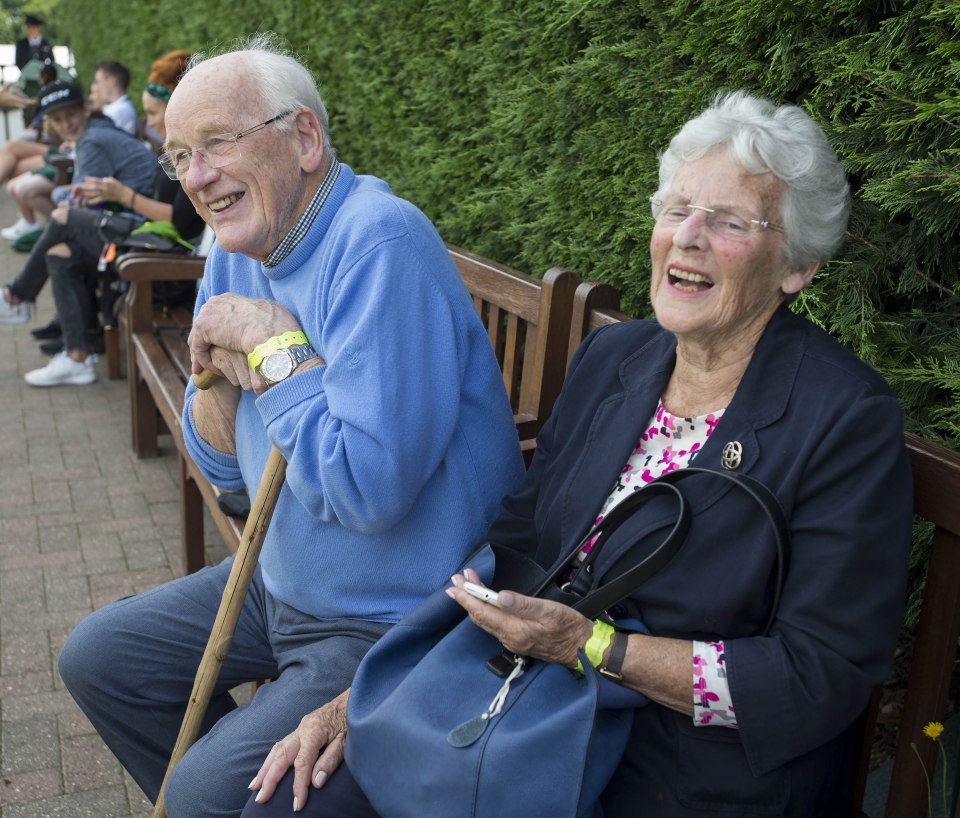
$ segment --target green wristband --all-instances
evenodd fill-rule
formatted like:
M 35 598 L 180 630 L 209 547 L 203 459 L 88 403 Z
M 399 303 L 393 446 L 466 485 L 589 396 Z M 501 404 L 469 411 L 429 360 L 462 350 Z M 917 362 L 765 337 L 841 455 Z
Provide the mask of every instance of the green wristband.
M 584 652 L 589 662 L 594 668 L 599 667 L 602 663 L 604 655 L 609 646 L 615 630 L 611 624 L 595 619 L 592 634 L 584 647 Z M 583 674 L 583 668 L 579 657 L 577 663 L 573 669 Z

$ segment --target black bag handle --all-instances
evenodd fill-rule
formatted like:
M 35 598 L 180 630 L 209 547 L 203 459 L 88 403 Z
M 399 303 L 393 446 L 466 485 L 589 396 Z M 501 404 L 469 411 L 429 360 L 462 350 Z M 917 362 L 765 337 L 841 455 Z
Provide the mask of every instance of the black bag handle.
M 552 583 L 556 584 L 568 569 L 571 562 L 590 538 L 599 535 L 590 552 L 564 590 L 582 597 L 571 605 L 589 618 L 595 618 L 623 600 L 662 569 L 679 550 L 689 530 L 691 514 L 688 503 L 676 484 L 692 475 L 708 475 L 730 480 L 757 503 L 769 521 L 775 539 L 776 561 L 774 572 L 774 595 L 766 623 L 761 633 L 767 635 L 778 612 L 789 545 L 789 530 L 785 514 L 776 495 L 759 480 L 736 472 L 692 467 L 667 472 L 615 506 L 601 522 L 592 528 L 562 560 L 532 595 L 541 596 Z M 623 522 L 655 496 L 673 493 L 679 505 L 677 520 L 661 544 L 635 566 L 596 589 L 588 591 L 594 582 L 593 565 L 607 540 Z

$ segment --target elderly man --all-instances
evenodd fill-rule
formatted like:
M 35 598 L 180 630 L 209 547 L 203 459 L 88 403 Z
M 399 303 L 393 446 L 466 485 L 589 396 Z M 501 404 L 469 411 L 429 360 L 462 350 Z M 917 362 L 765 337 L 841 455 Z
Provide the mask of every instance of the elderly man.
M 183 422 L 186 446 L 211 481 L 228 488 L 255 488 L 272 444 L 288 461 L 287 474 L 253 583 L 199 740 L 178 765 L 167 785 L 165 801 L 169 817 L 238 815 L 246 800 L 247 786 L 272 744 L 293 729 L 303 715 L 346 689 L 365 650 L 426 594 L 443 583 L 485 532 L 505 494 L 523 477 L 516 432 L 492 350 L 443 243 L 425 216 L 375 177 L 359 176 L 337 160 L 328 138 L 326 114 L 309 71 L 260 36 L 239 50 L 197 63 L 187 72 L 169 102 L 163 168 L 176 177 L 218 237 L 201 286 L 190 343 L 196 373 L 204 367 L 222 376 L 210 391 L 187 390 Z M 59 665 L 65 683 L 105 740 L 151 799 L 157 793 L 230 566 L 228 561 L 107 607 L 82 621 L 63 647 Z M 227 691 L 241 682 L 275 677 L 238 711 Z

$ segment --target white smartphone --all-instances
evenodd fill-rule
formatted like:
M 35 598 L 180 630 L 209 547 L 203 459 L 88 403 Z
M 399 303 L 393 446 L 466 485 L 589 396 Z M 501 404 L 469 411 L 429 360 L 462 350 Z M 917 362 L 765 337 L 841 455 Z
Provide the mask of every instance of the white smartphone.
M 463 589 L 473 596 L 495 606 L 498 605 L 498 593 L 491 589 L 466 581 L 463 586 Z

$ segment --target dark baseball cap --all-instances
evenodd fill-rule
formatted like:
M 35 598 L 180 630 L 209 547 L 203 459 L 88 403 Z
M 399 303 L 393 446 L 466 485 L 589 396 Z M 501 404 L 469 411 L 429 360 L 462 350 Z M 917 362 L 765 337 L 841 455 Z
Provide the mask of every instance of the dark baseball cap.
M 56 80 L 42 87 L 38 96 L 38 113 L 44 116 L 56 110 L 70 106 L 83 105 L 85 101 L 83 93 L 75 83 L 65 80 Z

